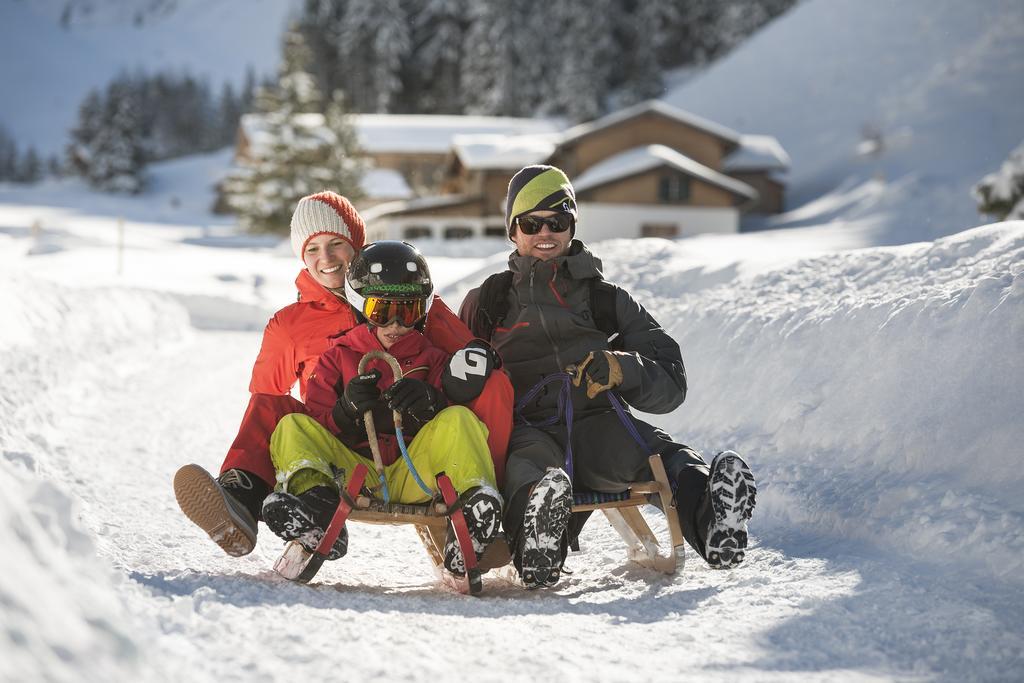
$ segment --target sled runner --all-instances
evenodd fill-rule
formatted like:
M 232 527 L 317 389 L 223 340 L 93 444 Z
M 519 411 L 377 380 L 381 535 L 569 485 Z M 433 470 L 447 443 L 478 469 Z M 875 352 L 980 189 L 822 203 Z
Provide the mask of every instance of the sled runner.
M 425 504 L 403 504 L 390 502 L 384 478 L 384 468 L 371 411 L 366 411 L 364 421 L 383 498 L 363 486 L 368 470 L 364 464 L 357 465 L 341 495 L 341 500 L 328 528 L 313 552 L 308 551 L 297 541 L 291 541 L 273 567 L 276 572 L 287 579 L 305 583 L 313 578 L 326 558 L 346 522 L 351 521 L 375 524 L 413 524 L 430 558 L 443 582 L 461 592 L 476 595 L 482 590 L 481 573 L 510 562 L 510 554 L 502 536 L 492 542 L 478 564 L 462 509 L 457 506 L 457 494 L 448 476 L 442 472 L 436 476 L 433 501 Z M 453 529 L 465 562 L 466 576 L 458 577 L 443 569 L 444 545 L 449 523 Z M 396 381 L 402 377 L 401 367 L 391 355 L 381 351 L 371 351 L 361 359 L 358 370 L 362 374 L 371 360 L 383 359 L 391 368 Z M 402 454 L 415 479 L 423 486 L 404 448 L 401 413 L 394 411 L 393 416 L 398 442 L 403 446 Z

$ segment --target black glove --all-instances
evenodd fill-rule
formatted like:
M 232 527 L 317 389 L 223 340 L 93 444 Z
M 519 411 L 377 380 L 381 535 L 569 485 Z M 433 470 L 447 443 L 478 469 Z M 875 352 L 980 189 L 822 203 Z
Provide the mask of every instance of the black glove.
M 381 393 L 376 384 L 382 376 L 379 370 L 374 370 L 355 377 L 346 385 L 343 392 L 339 397 L 338 404 L 349 418 L 356 421 L 361 421 L 362 417 L 367 410 L 371 410 L 380 403 Z
M 593 399 L 599 394 L 620 385 L 623 381 L 622 368 L 614 352 L 608 351 L 590 352 L 583 360 L 582 360 L 566 369 L 573 377 L 573 385 L 579 387 L 585 377 L 588 398 Z
M 488 378 L 493 370 L 501 367 L 501 359 L 491 346 L 481 340 L 472 340 L 466 347 L 455 352 L 452 356 L 442 376 L 442 387 L 446 396 L 456 403 L 463 404 L 469 403 L 481 393 Z
M 415 427 L 420 427 L 431 419 L 446 406 L 447 402 L 441 392 L 433 386 L 423 381 L 409 378 L 404 378 L 397 381 L 380 396 L 391 409 L 400 413 L 404 417 L 412 418 Z

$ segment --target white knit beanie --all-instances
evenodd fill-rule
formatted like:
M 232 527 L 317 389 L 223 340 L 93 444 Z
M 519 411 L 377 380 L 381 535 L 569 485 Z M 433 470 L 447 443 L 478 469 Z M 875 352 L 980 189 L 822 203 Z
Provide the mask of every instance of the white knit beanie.
M 291 244 L 296 255 L 301 259 L 307 242 L 312 238 L 320 234 L 330 233 L 338 235 L 347 241 L 357 252 L 363 247 L 365 238 L 365 226 L 364 221 L 347 198 L 330 191 L 325 191 L 304 197 L 298 202 L 291 220 Z

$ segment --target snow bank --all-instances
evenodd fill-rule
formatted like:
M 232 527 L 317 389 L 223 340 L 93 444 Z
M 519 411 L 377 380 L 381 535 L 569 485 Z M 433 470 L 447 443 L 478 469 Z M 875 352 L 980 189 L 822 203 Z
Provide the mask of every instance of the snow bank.
M 692 388 L 682 409 L 655 420 L 681 438 L 710 451 L 733 446 L 748 455 L 763 485 L 755 527 L 807 527 L 842 539 L 865 541 L 927 560 L 971 566 L 1008 579 L 1024 577 L 1024 505 L 1021 501 L 1024 385 L 1024 221 L 983 226 L 931 243 L 837 253 L 814 258 L 753 277 L 677 297 L 681 283 L 689 290 L 701 288 L 701 273 L 665 266 L 670 259 L 686 259 L 686 242 L 617 241 L 600 245 L 608 277 L 635 291 L 681 345 Z M 645 265 L 640 250 L 651 251 Z
M 98 463 L 81 461 L 61 424 L 91 399 L 96 375 L 123 374 L 149 352 L 181 340 L 188 326 L 188 312 L 165 296 L 146 292 L 109 288 L 85 290 L 55 286 L 25 274 L 0 274 L 0 310 L 4 311 L 3 333 L 0 337 L 0 379 L 5 390 L 0 395 L 0 541 L 5 553 L 4 571 L 0 573 L 0 642 L 0 680 L 116 680 L 140 669 L 139 644 L 146 635 L 124 604 L 127 580 L 98 557 L 94 542 L 81 523 L 79 505 L 60 484 L 64 479 L 81 477 L 82 470 Z M 116 415 L 109 424 L 97 424 L 95 429 L 116 429 Z

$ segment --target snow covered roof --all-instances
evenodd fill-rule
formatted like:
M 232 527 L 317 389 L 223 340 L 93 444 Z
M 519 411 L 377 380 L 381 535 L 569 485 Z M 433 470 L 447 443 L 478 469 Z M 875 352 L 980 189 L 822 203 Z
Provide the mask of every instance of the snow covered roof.
M 250 155 L 256 158 L 264 156 L 264 151 L 274 143 L 274 137 L 267 124 L 267 116 L 253 113 L 242 115 L 240 125 L 250 145 Z M 297 114 L 292 120 L 297 128 L 301 128 L 313 139 L 329 143 L 333 143 L 336 139 L 335 134 L 324 125 L 324 118 L 322 114 L 317 113 Z
M 360 213 L 366 223 L 390 215 L 410 212 L 419 210 L 441 208 L 460 205 L 480 199 L 479 195 L 458 194 L 424 197 L 384 203 L 370 208 Z
M 562 123 L 553 119 L 539 119 L 481 116 L 469 116 L 363 114 L 351 116 L 362 148 L 369 153 L 388 152 L 416 152 L 444 154 L 450 151 L 455 136 L 466 134 L 481 134 L 499 136 L 511 136 L 549 134 L 560 130 Z
M 365 172 L 361 178 L 360 185 L 367 197 L 371 199 L 406 199 L 414 197 L 414 193 L 408 185 L 403 175 L 394 169 L 378 169 L 374 168 Z
M 530 164 L 542 163 L 547 160 L 556 149 L 558 137 L 555 133 L 526 135 L 482 134 L 462 134 L 454 136 L 452 143 L 453 150 L 462 165 L 469 169 L 517 169 Z
M 511 136 L 550 135 L 562 129 L 563 123 L 557 119 L 539 119 L 486 116 L 363 114 L 354 114 L 350 118 L 362 150 L 371 154 L 389 152 L 445 154 L 450 151 L 454 138 L 459 135 L 488 135 L 498 137 Z M 240 124 L 251 145 L 254 156 L 273 141 L 266 127 L 266 116 L 261 114 L 245 114 Z M 326 131 L 324 115 L 317 113 L 298 115 L 297 119 L 302 127 L 311 129 L 322 128 Z
M 758 170 L 787 171 L 791 164 L 789 156 L 775 137 L 766 135 L 755 135 L 743 134 L 740 138 L 740 147 L 726 158 L 724 162 L 724 171 L 731 172 Z
M 657 113 L 708 133 L 733 144 L 740 144 L 740 134 L 733 130 L 700 117 L 659 100 L 647 100 L 592 121 L 580 124 L 569 129 L 564 133 L 560 143 L 565 144 L 600 130 L 649 112 Z
M 648 145 L 634 148 L 608 158 L 591 167 L 577 177 L 573 184 L 577 193 L 663 166 L 669 166 L 689 175 L 748 199 L 757 199 L 758 192 L 747 184 L 716 171 L 664 145 Z

